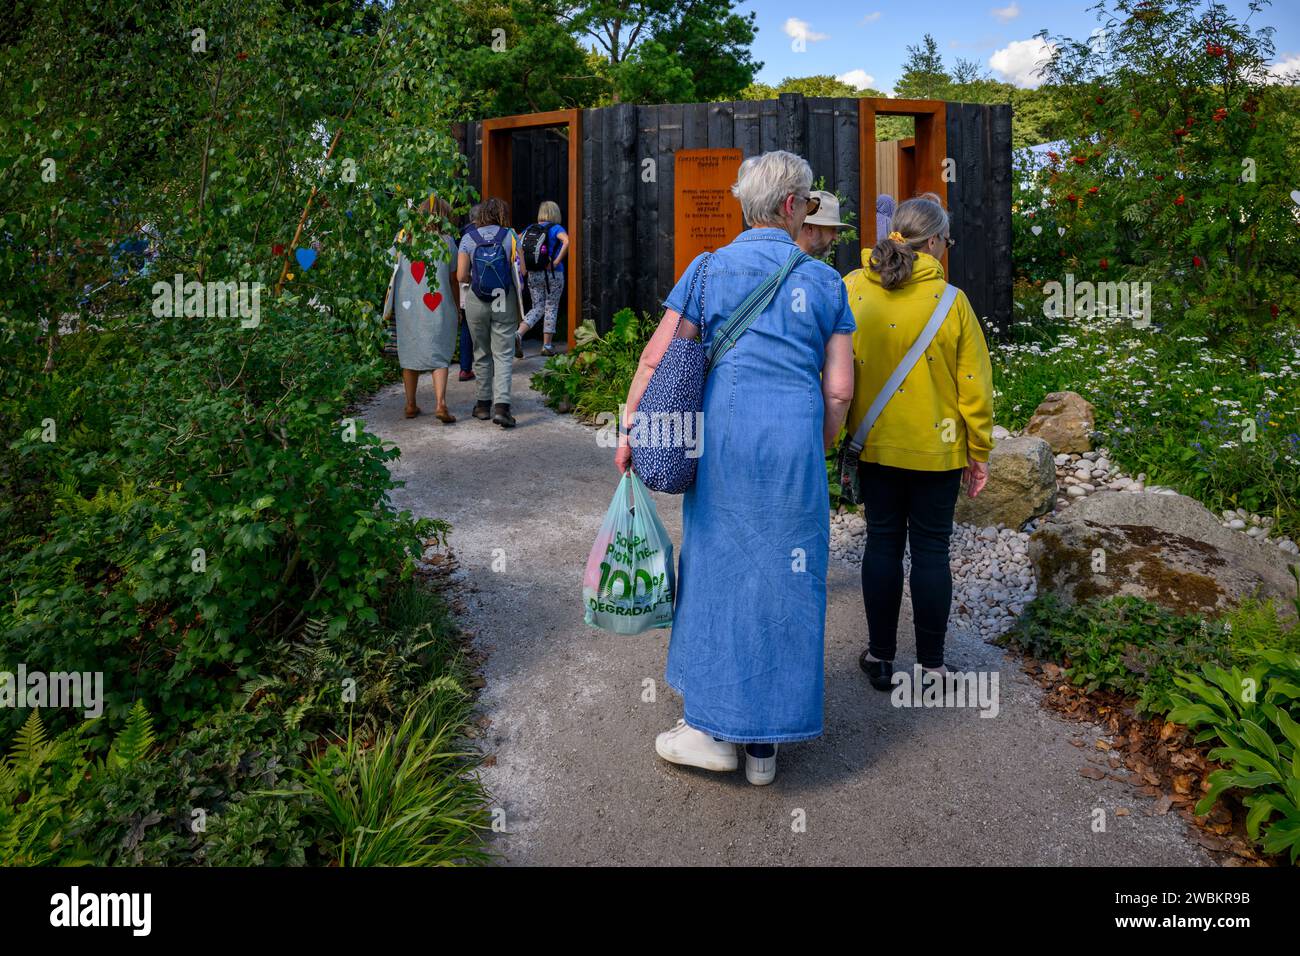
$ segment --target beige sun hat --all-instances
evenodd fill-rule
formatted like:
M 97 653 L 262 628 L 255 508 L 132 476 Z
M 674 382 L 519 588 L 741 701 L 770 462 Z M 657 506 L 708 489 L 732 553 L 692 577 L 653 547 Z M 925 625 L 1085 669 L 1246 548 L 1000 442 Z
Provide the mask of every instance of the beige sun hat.
M 820 205 L 814 214 L 805 218 L 804 223 L 808 225 L 831 227 L 843 229 L 852 228 L 849 224 L 840 221 L 840 206 L 839 201 L 833 193 L 820 190 L 813 190 L 810 195 L 820 198 Z

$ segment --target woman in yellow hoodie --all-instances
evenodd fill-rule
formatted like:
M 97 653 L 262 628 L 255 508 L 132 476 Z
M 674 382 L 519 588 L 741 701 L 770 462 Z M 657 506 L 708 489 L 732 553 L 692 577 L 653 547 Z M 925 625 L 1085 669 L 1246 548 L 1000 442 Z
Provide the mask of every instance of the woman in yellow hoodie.
M 859 662 L 875 688 L 890 690 L 902 591 L 904 546 L 909 543 L 912 563 L 910 581 L 918 662 L 928 671 L 945 672 L 943 652 L 952 593 L 948 548 L 957 496 L 964 471 L 970 497 L 978 494 L 986 482 L 992 430 L 991 363 L 982 330 L 965 294 L 958 290 L 932 340 L 891 395 L 868 432 L 858 462 L 859 486 L 867 520 L 867 541 L 862 567 L 862 586 L 868 626 L 868 645 Z M 948 214 L 933 193 L 900 203 L 891 222 L 891 232 L 863 257 L 863 267 L 845 278 L 854 317 L 855 395 L 848 415 L 848 435 L 854 435 L 893 374 L 935 314 L 948 287 L 939 258 L 951 244 Z

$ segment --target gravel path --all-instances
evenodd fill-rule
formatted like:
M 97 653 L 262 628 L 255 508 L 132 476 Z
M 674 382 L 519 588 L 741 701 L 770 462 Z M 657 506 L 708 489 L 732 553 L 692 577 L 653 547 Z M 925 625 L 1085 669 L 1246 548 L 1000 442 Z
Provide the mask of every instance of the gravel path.
M 1212 862 L 1175 815 L 1153 815 L 1152 802 L 1121 781 L 1082 777 L 1082 768 L 1109 769 L 1096 747 L 1097 729 L 1063 720 L 1040 706 L 1041 691 L 1008 657 L 979 636 L 986 614 L 973 605 L 955 618 L 949 660 L 998 682 L 996 717 L 982 717 L 978 708 L 894 707 L 890 695 L 871 690 L 857 664 L 865 629 L 856 567 L 831 561 L 826 649 L 826 734 L 817 740 L 780 749 L 776 783 L 752 788 L 741 773 L 721 774 L 669 765 L 654 755 L 653 737 L 681 717 L 680 701 L 663 680 L 667 630 L 623 639 L 590 629 L 582 622 L 581 571 L 616 483 L 611 450 L 598 447 L 595 430 L 548 410 L 527 384 L 542 360 L 531 357 L 516 363 L 513 432 L 470 418 L 474 383 L 451 382 L 448 404 L 461 421 L 445 427 L 433 419 L 430 387 L 422 381 L 423 417 L 404 420 L 400 385 L 385 388 L 362 412 L 369 428 L 402 447 L 392 473 L 407 485 L 393 494 L 398 507 L 449 520 L 468 612 L 464 624 L 487 655 L 480 707 L 487 725 L 480 743 L 496 759 L 481 772 L 505 825 L 490 848 L 508 864 L 1205 865 Z M 1014 534 L 992 541 L 969 535 L 969 554 L 1006 547 L 997 570 L 1020 585 Z M 661 517 L 680 545 L 680 499 L 656 495 Z M 906 598 L 899 640 L 900 669 L 914 661 Z

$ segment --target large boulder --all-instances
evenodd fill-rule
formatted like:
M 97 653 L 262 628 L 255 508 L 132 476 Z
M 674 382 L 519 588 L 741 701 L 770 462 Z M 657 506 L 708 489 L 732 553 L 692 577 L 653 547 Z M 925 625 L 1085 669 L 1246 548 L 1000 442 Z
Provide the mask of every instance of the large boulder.
M 954 521 L 982 527 L 1001 524 L 1017 530 L 1032 518 L 1051 510 L 1057 491 L 1056 474 L 1052 452 L 1047 442 L 1039 438 L 1021 436 L 998 441 L 989 456 L 989 480 L 983 491 L 974 500 L 962 493 L 958 499 Z
M 1091 436 L 1095 427 L 1094 407 L 1076 392 L 1064 391 L 1048 394 L 1040 404 L 1023 430 L 1023 434 L 1040 437 L 1049 443 L 1054 453 L 1083 453 L 1091 450 Z
M 1272 598 L 1281 612 L 1294 618 L 1295 582 L 1289 571 L 1288 554 L 1225 526 L 1196 500 L 1180 495 L 1104 491 L 1082 499 L 1043 522 L 1030 538 L 1029 551 L 1041 592 L 1052 592 L 1068 603 L 1117 594 L 1138 596 L 1180 613 L 1217 613 L 1248 597 Z

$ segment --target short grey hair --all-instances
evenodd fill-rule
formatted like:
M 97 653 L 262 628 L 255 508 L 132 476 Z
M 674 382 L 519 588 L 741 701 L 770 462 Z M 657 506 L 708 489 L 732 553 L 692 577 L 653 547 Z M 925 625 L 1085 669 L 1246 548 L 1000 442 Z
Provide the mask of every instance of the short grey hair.
M 783 221 L 781 207 L 790 194 L 805 195 L 811 191 L 813 176 L 809 163 L 801 157 L 788 151 L 777 150 L 744 160 L 739 169 L 736 183 L 732 187 L 732 193 L 740 203 L 745 220 L 751 224 Z

